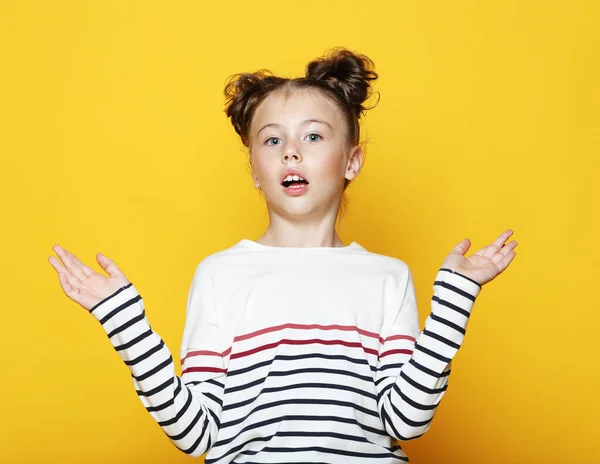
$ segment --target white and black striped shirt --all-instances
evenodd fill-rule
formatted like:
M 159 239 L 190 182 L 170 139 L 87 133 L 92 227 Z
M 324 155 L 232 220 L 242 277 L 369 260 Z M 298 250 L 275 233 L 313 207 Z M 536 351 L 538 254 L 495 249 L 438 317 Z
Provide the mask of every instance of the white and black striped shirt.
M 399 443 L 424 435 L 447 388 L 451 362 L 462 343 L 472 307 L 481 287 L 478 283 L 449 269 L 439 269 L 433 287 L 434 293 L 424 330 L 420 330 L 412 275 L 403 260 L 369 252 L 355 242 L 345 247 L 288 248 L 266 246 L 244 239 L 232 247 L 209 256 L 198 265 L 190 289 L 180 354 L 182 375 L 177 377 L 172 356 L 159 335 L 151 327 L 144 312 L 144 302 L 132 283 L 97 304 L 90 312 L 100 321 L 114 347 L 131 371 L 133 383 L 143 404 L 177 448 L 194 457 L 206 454 L 206 463 L 288 463 L 409 462 Z

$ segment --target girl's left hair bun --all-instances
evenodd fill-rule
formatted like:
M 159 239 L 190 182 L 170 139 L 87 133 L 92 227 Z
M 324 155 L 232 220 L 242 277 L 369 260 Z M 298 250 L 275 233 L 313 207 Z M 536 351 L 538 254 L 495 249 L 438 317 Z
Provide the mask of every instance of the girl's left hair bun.
M 233 126 L 236 131 L 240 136 L 244 144 L 248 147 L 248 136 L 250 123 L 254 110 L 259 102 L 273 85 L 283 78 L 281 78 L 273 75 L 271 71 L 266 69 L 262 69 L 252 73 L 239 73 L 232 75 L 226 80 L 226 84 L 224 89 L 225 101 L 225 112 L 230 119 Z

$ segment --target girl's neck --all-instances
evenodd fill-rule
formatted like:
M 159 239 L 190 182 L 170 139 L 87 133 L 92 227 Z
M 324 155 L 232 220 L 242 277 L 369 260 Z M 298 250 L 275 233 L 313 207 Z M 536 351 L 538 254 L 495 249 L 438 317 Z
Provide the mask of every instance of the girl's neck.
M 304 236 L 300 237 L 296 240 L 292 237 L 274 237 L 266 232 L 263 236 L 256 240 L 255 242 L 265 246 L 278 247 L 346 247 L 346 246 L 335 232 L 333 237 L 324 237 L 320 239 L 316 237 L 308 237 Z

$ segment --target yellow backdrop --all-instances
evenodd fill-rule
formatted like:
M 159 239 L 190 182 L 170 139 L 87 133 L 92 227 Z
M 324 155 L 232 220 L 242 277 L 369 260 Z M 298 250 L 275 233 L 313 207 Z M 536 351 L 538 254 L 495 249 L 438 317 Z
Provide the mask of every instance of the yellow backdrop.
M 505 273 L 484 288 L 474 308 L 464 344 L 454 363 L 449 387 L 431 428 L 421 439 L 403 444 L 413 463 L 600 463 L 597 443 L 599 324 L 598 282 L 599 126 L 599 3 L 594 1 L 321 1 L 52 1 L 3 0 L 0 4 L 0 154 L 2 325 L 0 463 L 189 463 L 168 440 L 137 399 L 129 374 L 97 322 L 63 294 L 48 258 L 58 242 L 95 267 L 98 250 L 115 260 L 144 296 L 150 321 L 178 359 L 187 294 L 195 266 L 207 255 L 230 246 L 242 238 L 257 239 L 268 225 L 262 198 L 254 191 L 241 144 L 223 112 L 223 85 L 229 74 L 266 68 L 289 77 L 301 75 L 307 62 L 338 44 L 369 55 L 378 67 L 381 102 L 365 119 L 362 132 L 369 142 L 364 170 L 348 192 L 349 206 L 340 234 L 345 242 L 355 240 L 371 251 L 395 256 L 407 262 L 414 272 L 422 325 L 429 312 L 433 279 L 441 261 L 459 239 L 470 237 L 475 251 L 510 226 L 515 232 L 518 256 Z

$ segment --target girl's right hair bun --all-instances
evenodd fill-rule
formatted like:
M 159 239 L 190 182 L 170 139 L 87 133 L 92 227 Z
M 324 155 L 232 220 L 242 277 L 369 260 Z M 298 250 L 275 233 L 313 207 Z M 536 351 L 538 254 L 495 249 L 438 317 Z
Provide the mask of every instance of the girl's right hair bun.
M 323 56 L 312 61 L 306 66 L 306 78 L 322 82 L 345 99 L 357 117 L 367 109 L 362 104 L 371 96 L 371 82 L 377 79 L 378 75 L 374 70 L 374 62 L 366 56 L 341 47 L 337 47 L 331 50 Z

